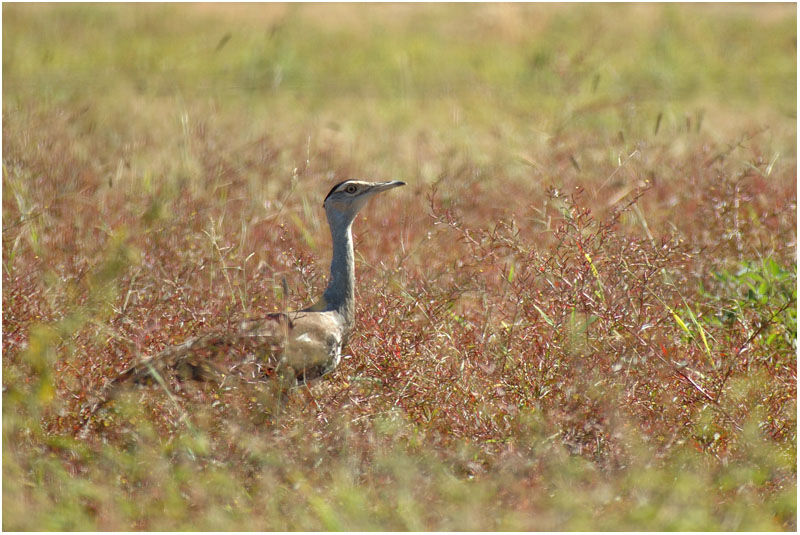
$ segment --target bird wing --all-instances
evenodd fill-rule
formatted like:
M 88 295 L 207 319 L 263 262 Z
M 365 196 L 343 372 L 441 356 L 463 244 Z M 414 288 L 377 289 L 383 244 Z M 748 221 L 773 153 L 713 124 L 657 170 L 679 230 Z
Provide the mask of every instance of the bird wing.
M 318 378 L 333 370 L 339 363 L 344 332 L 344 321 L 334 312 L 304 312 L 271 314 L 263 318 L 247 320 L 240 324 L 238 330 L 231 333 L 213 333 L 191 338 L 132 365 L 107 383 L 89 406 L 84 408 L 84 430 L 94 413 L 109 401 L 127 384 L 149 384 L 163 381 L 166 374 L 172 372 L 184 380 L 221 381 L 233 374 L 244 380 L 262 381 L 276 375 L 288 387 Z
M 180 344 L 169 347 L 154 356 L 144 359 L 134 364 L 110 382 L 117 385 L 129 382 L 138 383 L 151 382 L 157 374 L 173 371 L 182 379 L 209 380 L 233 372 L 236 366 L 247 360 L 257 359 L 261 361 L 265 370 L 274 369 L 286 342 L 287 335 L 291 329 L 291 323 L 286 314 L 272 314 L 266 317 L 241 323 L 238 331 L 226 333 L 213 333 L 191 338 Z

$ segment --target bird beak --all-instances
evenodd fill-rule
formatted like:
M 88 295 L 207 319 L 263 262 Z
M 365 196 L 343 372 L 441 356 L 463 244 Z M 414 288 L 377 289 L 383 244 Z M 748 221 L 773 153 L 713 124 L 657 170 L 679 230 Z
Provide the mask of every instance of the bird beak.
M 406 185 L 406 183 L 402 181 L 388 181 L 390 182 L 375 183 L 368 191 L 371 193 L 376 193 L 388 190 L 397 187 Z

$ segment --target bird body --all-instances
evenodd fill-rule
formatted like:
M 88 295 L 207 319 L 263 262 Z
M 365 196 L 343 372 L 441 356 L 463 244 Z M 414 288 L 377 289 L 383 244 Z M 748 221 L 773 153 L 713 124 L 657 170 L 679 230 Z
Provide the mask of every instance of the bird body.
M 173 371 L 183 379 L 204 380 L 222 380 L 233 374 L 260 380 L 277 375 L 288 386 L 314 380 L 334 370 L 340 362 L 342 350 L 353 330 L 355 317 L 354 288 L 355 284 L 352 224 L 358 212 L 374 194 L 403 185 L 400 181 L 374 183 L 348 179 L 332 187 L 323 204 L 331 232 L 333 251 L 328 285 L 321 298 L 314 304 L 300 311 L 274 314 L 262 318 L 244 320 L 234 332 L 213 333 L 195 337 L 136 363 L 107 383 L 92 406 L 85 410 L 84 429 L 93 414 L 110 399 L 124 384 L 162 381 L 163 374 Z

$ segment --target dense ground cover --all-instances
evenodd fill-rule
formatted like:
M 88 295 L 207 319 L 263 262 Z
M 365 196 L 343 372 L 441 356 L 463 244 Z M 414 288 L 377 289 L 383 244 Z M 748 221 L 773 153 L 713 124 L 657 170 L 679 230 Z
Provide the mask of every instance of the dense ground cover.
M 25 529 L 472 529 L 796 529 L 796 6 L 527 6 L 517 5 L 243 6 L 3 5 L 3 529 Z M 318 384 L 296 391 L 281 405 L 257 385 L 199 389 L 181 384 L 134 390 L 101 415 L 86 437 L 76 437 L 79 407 L 110 377 L 137 358 L 196 333 L 225 328 L 244 317 L 307 305 L 326 285 L 329 240 L 320 200 L 332 183 L 347 178 L 404 179 L 410 185 L 374 202 L 356 222 L 358 328 L 340 369 Z

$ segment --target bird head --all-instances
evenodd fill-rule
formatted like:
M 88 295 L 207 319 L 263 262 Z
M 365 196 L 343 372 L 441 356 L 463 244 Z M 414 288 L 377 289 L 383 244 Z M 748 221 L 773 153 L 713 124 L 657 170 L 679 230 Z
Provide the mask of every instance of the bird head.
M 400 181 L 378 182 L 369 182 L 357 180 L 347 180 L 333 186 L 325 199 L 323 204 L 330 222 L 332 217 L 341 223 L 351 223 L 357 214 L 371 197 L 378 193 L 397 187 L 405 185 L 405 182 Z

